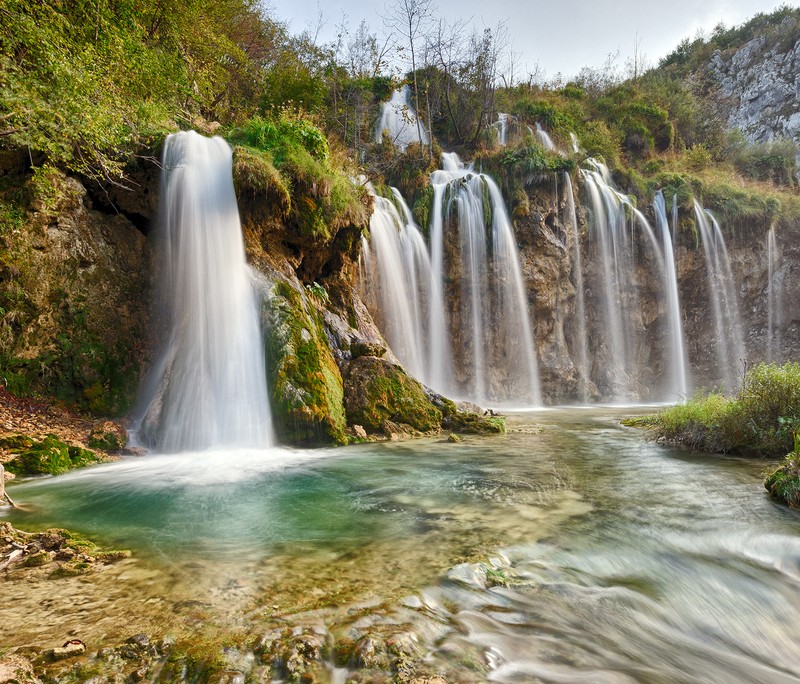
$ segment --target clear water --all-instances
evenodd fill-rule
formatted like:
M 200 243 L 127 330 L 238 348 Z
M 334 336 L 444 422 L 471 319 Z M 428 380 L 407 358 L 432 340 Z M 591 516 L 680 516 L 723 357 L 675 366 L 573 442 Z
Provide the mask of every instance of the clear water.
M 800 682 L 800 515 L 771 502 L 761 483 L 764 464 L 693 454 L 644 441 L 640 432 L 618 426 L 619 408 L 561 409 L 510 415 L 508 436 L 468 437 L 458 444 L 432 439 L 307 452 L 285 451 L 144 457 L 61 477 L 14 484 L 9 493 L 29 509 L 12 513 L 11 522 L 22 528 L 63 525 L 136 552 L 136 559 L 54 590 L 51 582 L 23 587 L 8 583 L 9 599 L 0 610 L 0 640 L 11 645 L 35 643 L 72 629 L 100 640 L 131 633 L 135 626 L 178 629 L 243 628 L 268 615 L 319 611 L 333 630 L 347 627 L 347 607 L 417 596 L 423 609 L 406 611 L 402 619 L 416 625 L 434 615 L 438 633 L 429 655 L 432 662 L 458 668 L 471 652 L 481 662 L 488 680 L 507 682 Z M 459 564 L 499 558 L 512 586 L 488 588 L 465 581 Z M 190 621 L 183 606 L 195 602 L 206 612 L 202 628 Z

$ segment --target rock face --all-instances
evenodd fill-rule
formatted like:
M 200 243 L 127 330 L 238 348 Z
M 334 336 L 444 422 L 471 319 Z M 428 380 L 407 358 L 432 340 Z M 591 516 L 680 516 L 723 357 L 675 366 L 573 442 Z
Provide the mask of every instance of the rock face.
M 795 17 L 786 17 L 777 29 L 778 40 L 769 39 L 764 35 L 758 35 L 734 51 L 715 51 L 709 65 L 709 75 L 715 82 L 715 98 L 726 115 L 728 127 L 741 130 L 751 142 L 765 142 L 775 138 L 788 137 L 800 142 L 800 27 Z
M 127 411 L 136 396 L 141 365 L 144 361 L 149 314 L 149 250 L 145 237 L 125 216 L 97 211 L 84 186 L 77 180 L 46 167 L 29 176 L 9 174 L 7 180 L 19 196 L 28 196 L 29 202 L 8 203 L 15 210 L 0 236 L 0 363 L 7 386 L 15 392 L 38 392 L 55 396 L 100 414 L 120 415 Z

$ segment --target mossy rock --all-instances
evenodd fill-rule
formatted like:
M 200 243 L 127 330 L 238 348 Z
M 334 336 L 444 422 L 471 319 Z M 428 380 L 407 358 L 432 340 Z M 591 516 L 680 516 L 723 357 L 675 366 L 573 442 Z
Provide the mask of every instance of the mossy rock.
M 387 422 L 404 424 L 423 433 L 441 429 L 442 413 L 429 399 L 420 383 L 406 374 L 402 368 L 383 359 L 372 356 L 362 356 L 353 360 L 345 376 L 345 407 L 349 423 L 363 426 L 370 432 L 382 431 Z
M 0 439 L 0 448 L 3 448 L 13 452 L 19 452 L 28 449 L 34 444 L 34 440 L 30 437 L 25 435 L 12 435 L 7 437 Z
M 312 446 L 334 443 L 344 444 L 348 441 L 345 431 L 347 424 L 343 401 L 343 383 L 341 374 L 331 351 L 320 314 L 304 294 L 284 282 L 278 282 L 265 300 L 262 313 L 266 329 L 270 384 L 275 425 L 280 439 L 291 444 Z
M 455 402 L 440 395 L 430 392 L 429 396 L 432 402 L 442 412 L 442 428 L 456 433 L 469 434 L 504 434 L 506 430 L 505 419 L 501 416 L 489 416 L 470 411 L 460 411 Z
M 87 443 L 90 448 L 108 451 L 118 451 L 125 448 L 127 441 L 127 436 L 126 431 L 122 427 L 112 421 L 107 421 L 93 428 L 89 436 Z
M 766 477 L 765 487 L 773 498 L 787 504 L 791 507 L 800 509 L 800 453 L 794 452 L 788 455 L 780 466 Z
M 17 456 L 6 464 L 6 470 L 18 475 L 40 475 L 45 474 L 56 475 L 64 473 L 72 469 L 87 466 L 101 461 L 94 452 L 77 446 L 70 445 L 62 441 L 57 436 L 50 434 L 40 441 L 34 443 L 28 448 L 19 452 Z

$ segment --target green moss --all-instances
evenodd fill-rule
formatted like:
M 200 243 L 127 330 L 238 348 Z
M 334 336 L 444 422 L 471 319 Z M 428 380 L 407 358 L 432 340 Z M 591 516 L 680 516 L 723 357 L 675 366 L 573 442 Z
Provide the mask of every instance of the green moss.
M 442 428 L 465 434 L 502 434 L 506 433 L 505 418 L 501 416 L 486 416 L 476 413 L 459 411 L 455 403 L 441 396 L 436 403 L 442 414 Z
M 67 444 L 54 435 L 47 435 L 44 439 L 33 443 L 28 447 L 22 450 L 10 461 L 5 465 L 8 471 L 20 475 L 39 475 L 43 474 L 58 475 L 72 469 L 82 467 L 96 463 L 101 461 L 94 452 Z
M 265 302 L 263 313 L 267 319 L 269 372 L 274 418 L 280 438 L 293 444 L 316 445 L 333 442 L 343 444 L 347 442 L 345 413 L 343 403 L 343 384 L 341 374 L 330 349 L 320 313 L 302 294 L 284 282 L 278 282 Z
M 118 451 L 124 448 L 126 444 L 126 435 L 124 431 L 112 423 L 99 426 L 92 430 L 87 441 L 88 446 L 92 449 L 97 449 L 105 451 Z
M 233 153 L 233 176 L 238 195 L 264 203 L 276 217 L 282 219 L 287 217 L 291 209 L 291 198 L 286 182 L 273 164 L 269 153 L 241 146 L 235 146 Z
M 427 432 L 441 429 L 442 413 L 429 399 L 420 383 L 406 374 L 402 368 L 383 359 L 371 356 L 362 356 L 352 361 L 345 379 L 346 388 L 345 407 L 350 424 L 361 425 L 370 432 L 382 431 L 387 422 L 407 425 L 416 430 Z

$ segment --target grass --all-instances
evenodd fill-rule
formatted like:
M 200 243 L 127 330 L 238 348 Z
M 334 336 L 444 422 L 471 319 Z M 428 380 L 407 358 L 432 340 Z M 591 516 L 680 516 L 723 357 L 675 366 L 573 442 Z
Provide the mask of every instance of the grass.
M 782 456 L 793 449 L 796 435 L 800 428 L 800 364 L 795 362 L 781 365 L 763 363 L 746 370 L 737 396 L 729 397 L 717 392 L 695 397 L 646 419 L 638 419 L 627 424 L 649 428 L 657 439 L 685 445 L 696 450 L 720 453 L 730 452 L 753 456 L 768 457 Z

